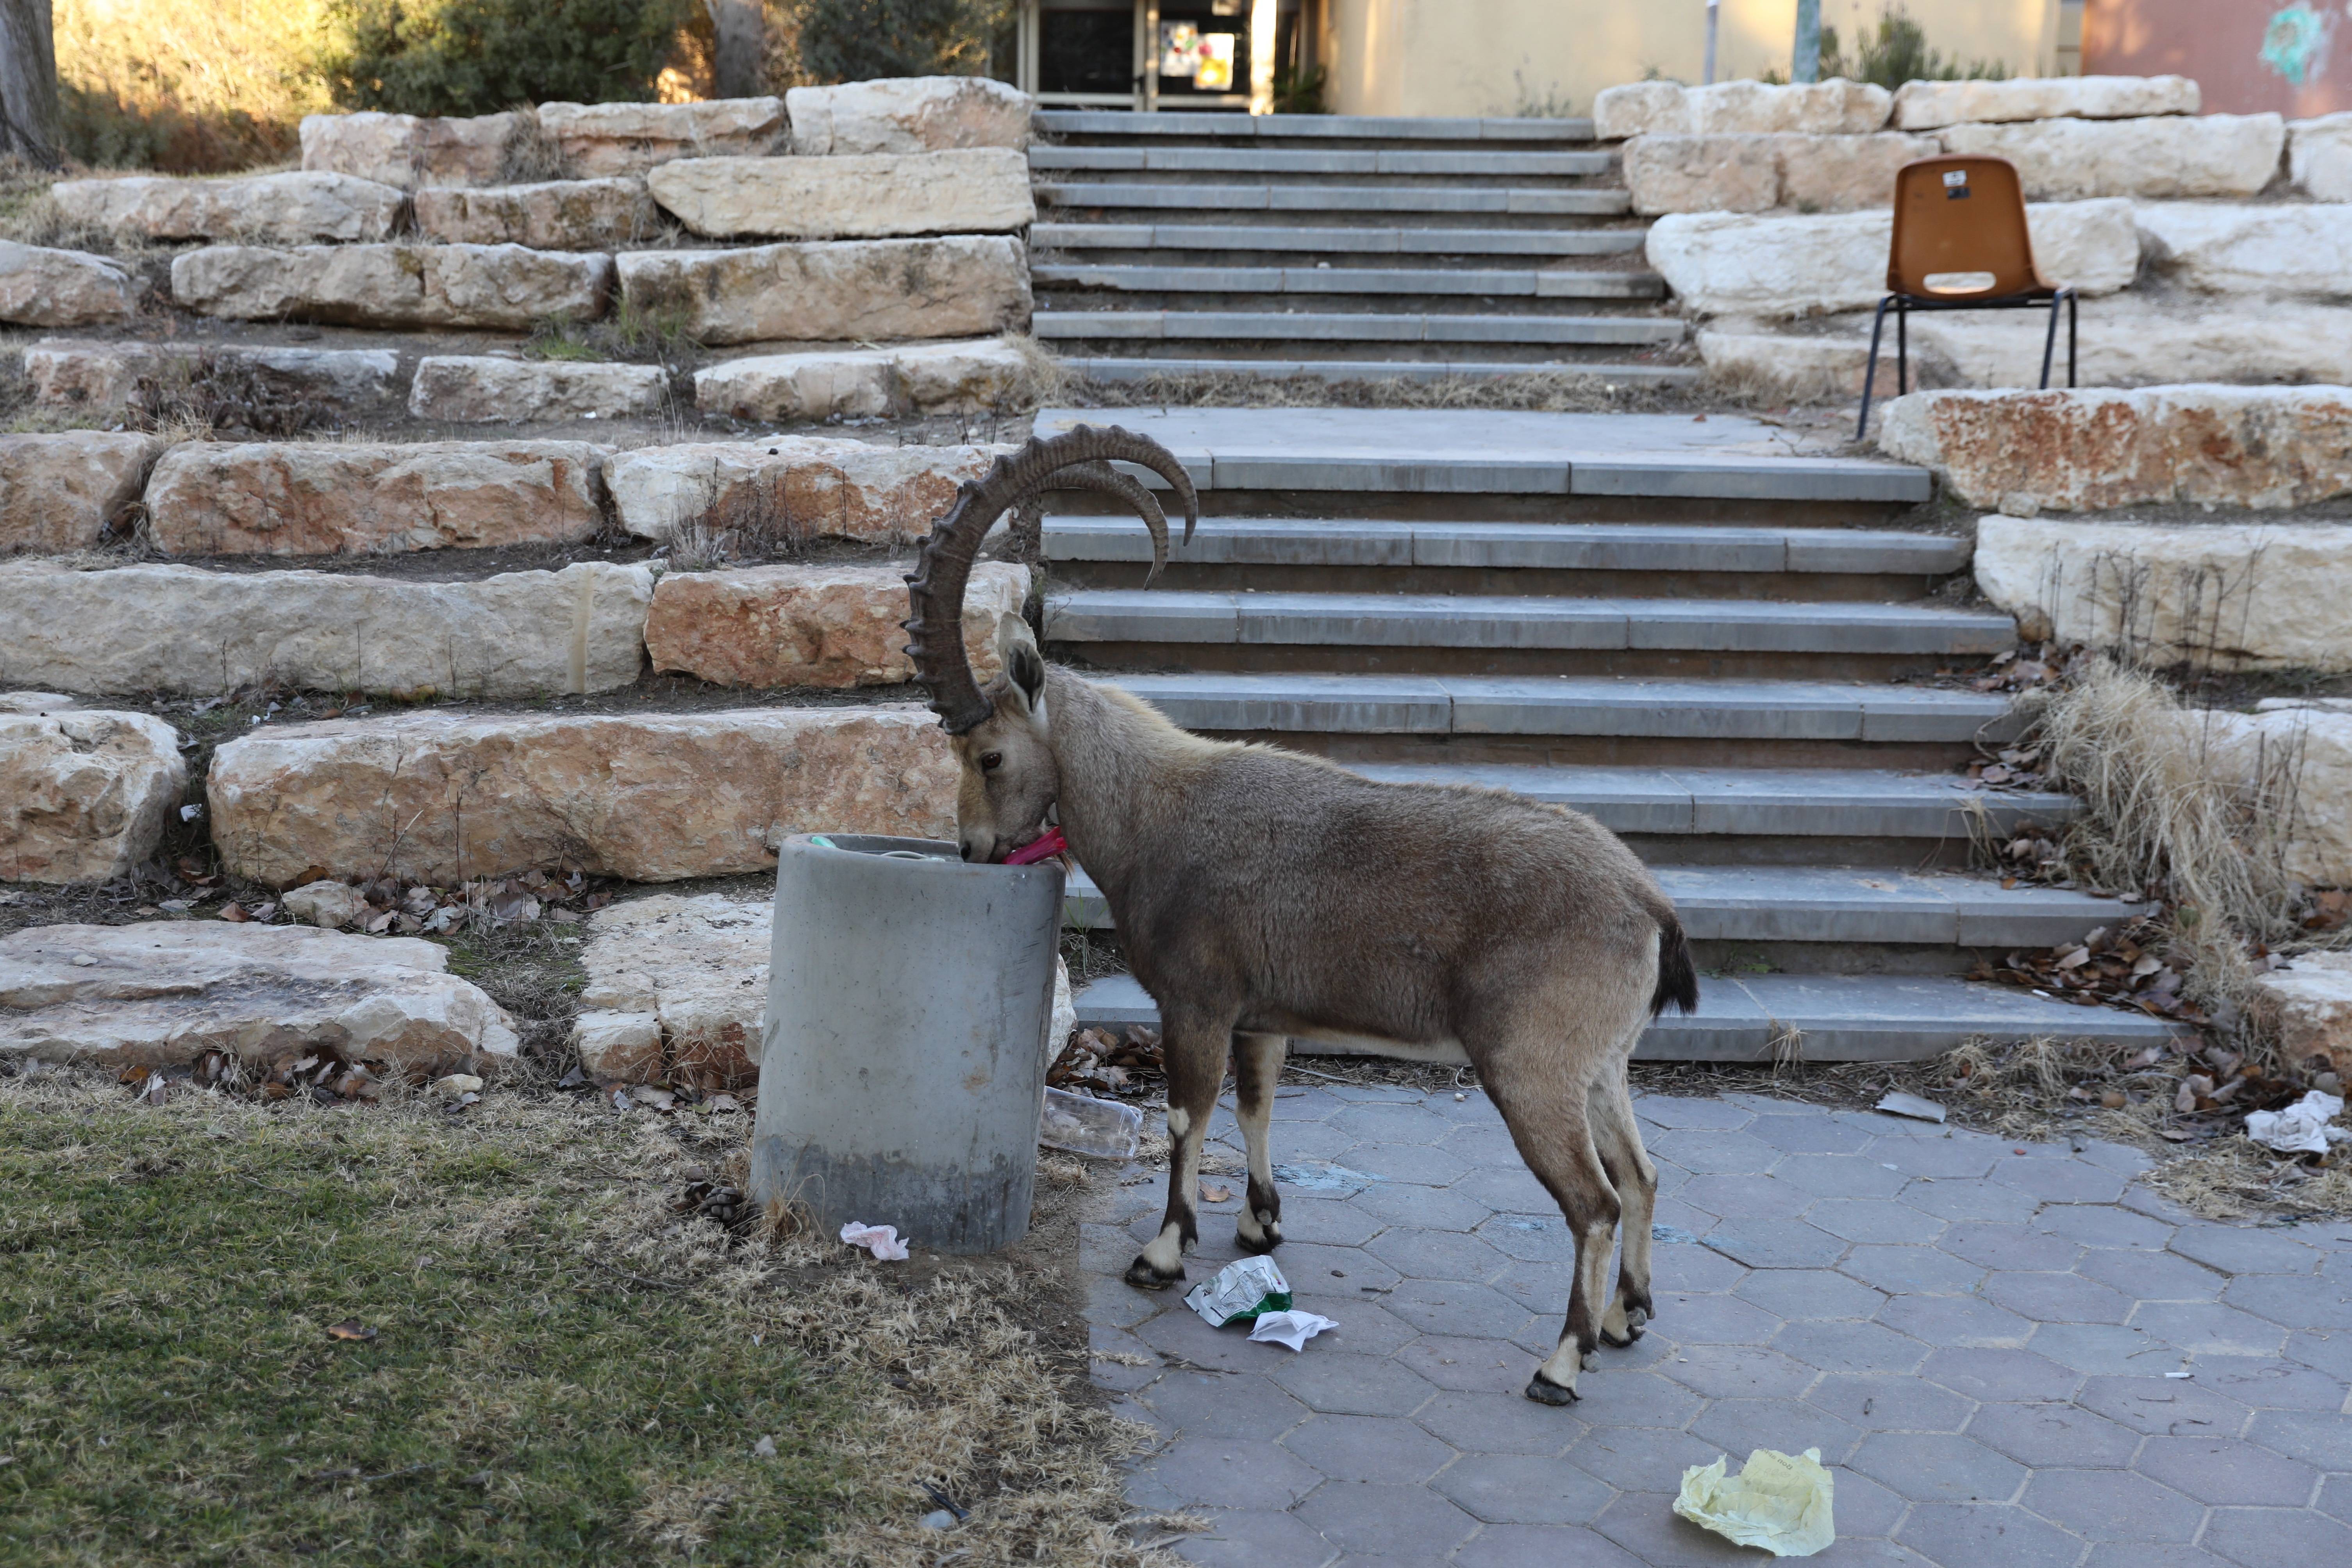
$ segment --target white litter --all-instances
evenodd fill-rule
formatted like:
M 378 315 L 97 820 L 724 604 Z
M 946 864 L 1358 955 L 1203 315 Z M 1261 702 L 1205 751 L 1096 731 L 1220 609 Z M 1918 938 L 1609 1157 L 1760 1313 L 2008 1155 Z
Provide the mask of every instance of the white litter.
M 1947 1120 L 1947 1110 L 1938 1103 L 1916 1095 L 1897 1091 L 1887 1093 L 1874 1108 L 1881 1112 L 1906 1118 L 1941 1123 Z
M 845 1224 L 838 1236 L 844 1244 L 867 1248 L 877 1260 L 906 1260 L 909 1255 L 907 1244 L 899 1238 L 894 1226 L 873 1226 L 852 1221 Z
M 2282 1111 L 2252 1111 L 2246 1119 L 2245 1132 L 2251 1139 L 2278 1152 L 2326 1154 L 2331 1143 L 2352 1141 L 2352 1131 L 2328 1125 L 2344 1110 L 2344 1099 L 2315 1089 Z
M 1307 1340 L 1339 1326 L 1336 1321 L 1302 1309 L 1259 1314 L 1249 1338 L 1254 1342 L 1278 1343 L 1295 1352 L 1301 1351 Z
M 1183 1300 L 1213 1327 L 1223 1327 L 1227 1322 L 1289 1310 L 1293 1304 L 1289 1285 L 1271 1258 L 1252 1256 L 1225 1266 L 1216 1275 L 1195 1285 Z
M 1672 1511 L 1740 1545 L 1760 1547 L 1777 1556 L 1811 1556 L 1833 1543 L 1832 1477 L 1819 1462 L 1820 1450 L 1812 1448 L 1797 1457 L 1766 1449 L 1752 1450 L 1739 1477 L 1727 1477 L 1727 1456 L 1707 1466 L 1686 1468 Z

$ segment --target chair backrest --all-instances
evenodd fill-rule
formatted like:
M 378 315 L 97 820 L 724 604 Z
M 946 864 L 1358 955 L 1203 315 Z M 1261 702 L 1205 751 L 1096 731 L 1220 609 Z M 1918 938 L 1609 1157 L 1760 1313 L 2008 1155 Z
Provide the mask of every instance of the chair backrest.
M 2012 163 L 1997 156 L 1953 155 L 1916 160 L 1897 170 L 1887 283 L 1888 291 L 1915 297 L 1958 300 L 2007 298 L 2043 288 L 2034 263 L 2020 178 Z

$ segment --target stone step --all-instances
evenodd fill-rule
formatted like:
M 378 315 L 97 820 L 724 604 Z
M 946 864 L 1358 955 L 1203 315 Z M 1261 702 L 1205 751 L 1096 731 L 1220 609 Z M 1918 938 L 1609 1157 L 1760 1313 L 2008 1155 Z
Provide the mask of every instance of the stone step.
M 1204 517 L 1192 541 L 1171 540 L 1171 568 L 1191 565 L 1475 569 L 1648 573 L 1837 574 L 1934 576 L 1964 570 L 1971 558 L 1969 540 L 1954 535 L 1860 530 L 1687 525 L 1230 518 Z M 1129 519 L 1053 513 L 1043 523 L 1046 559 L 1058 563 L 1150 563 L 1150 537 Z
M 1567 373 L 1608 384 L 1651 386 L 1696 386 L 1704 374 L 1696 368 L 1580 360 L 1570 364 L 1437 358 L 1409 360 L 1337 359 L 1320 360 L 1279 359 L 1128 358 L 1063 354 L 1060 362 L 1076 374 L 1101 381 L 1128 382 L 1160 376 L 1199 374 L 1236 374 L 1274 380 L 1312 376 L 1337 381 L 1394 379 L 1405 380 L 1485 379 L 1522 374 Z
M 1461 295 L 1531 298 L 1656 299 L 1664 296 L 1663 279 L 1649 272 L 1428 268 L 1269 268 L 1056 264 L 1033 264 L 1032 284 L 1130 292 L 1347 295 Z
M 1027 160 L 1033 172 L 1118 172 L 1321 175 L 1475 176 L 1482 180 L 1578 177 L 1606 174 L 1617 161 L 1610 151 L 1550 152 L 1452 151 L 1387 149 L 1065 146 L 1043 145 L 1030 148 Z
M 1307 184 L 1286 185 L 1121 183 L 1038 180 L 1034 187 L 1038 205 L 1077 209 L 1179 209 L 1189 212 L 1252 211 L 1285 212 L 1469 214 L 1610 217 L 1630 214 L 1629 194 L 1618 189 L 1557 190 L 1519 187 L 1471 188 L 1393 185 L 1376 186 Z
M 1039 310 L 1032 317 L 1032 332 L 1042 341 L 1213 341 L 1222 342 L 1329 341 L 1354 342 L 1504 343 L 1557 345 L 1636 345 L 1680 343 L 1686 331 L 1680 318 L 1298 311 L 1072 310 Z
M 1036 133 L 1053 137 L 1108 137 L 1120 142 L 1147 138 L 1232 141 L 1358 140 L 1451 142 L 1591 142 L 1594 129 L 1590 118 L 1429 117 L 1274 114 L 1264 116 L 1221 112 L 1039 110 L 1032 121 Z
M 1664 1013 L 1646 1031 L 1634 1055 L 1644 1060 L 1772 1061 L 1794 1052 L 1806 1060 L 1903 1061 L 1929 1059 L 1978 1037 L 2004 1040 L 2053 1037 L 2123 1046 L 2167 1043 L 2177 1027 L 2155 1017 L 2114 1008 L 2079 1006 L 2024 991 L 1943 976 L 1762 974 L 1701 978 L 1699 1010 L 1691 1016 Z M 1158 1027 L 1158 1008 L 1130 975 L 1100 977 L 1076 993 L 1076 1004 L 1081 1026 Z M 1299 1041 L 1294 1054 L 1355 1054 Z
M 2004 888 L 1989 878 L 1955 871 L 1913 872 L 1880 868 L 1666 864 L 1651 866 L 1693 942 L 1916 946 L 1998 949 L 2049 947 L 2148 913 L 2152 906 L 2052 887 Z M 1066 889 L 1065 921 L 1073 930 L 1115 930 L 1107 900 L 1083 869 L 1071 871 Z
M 1044 218 L 1031 228 L 1031 244 L 1040 254 L 1060 249 L 1116 249 L 1139 251 L 1255 251 L 1366 255 L 1601 255 L 1641 252 L 1644 243 L 1643 229 L 1460 228 L 1442 226 L 1371 226 L 1060 222 Z
M 1045 601 L 1045 635 L 1058 643 L 1150 645 L 1173 661 L 1197 645 L 1242 645 L 1269 649 L 1299 647 L 1517 650 L 1668 650 L 1895 655 L 1989 656 L 2016 645 L 2017 628 L 2009 615 L 1904 605 L 1444 595 L 1088 589 L 1051 594 Z

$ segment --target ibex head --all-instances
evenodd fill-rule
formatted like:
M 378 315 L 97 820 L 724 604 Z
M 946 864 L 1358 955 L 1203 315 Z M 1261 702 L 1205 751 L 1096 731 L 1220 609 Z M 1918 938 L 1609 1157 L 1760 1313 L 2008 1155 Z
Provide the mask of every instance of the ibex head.
M 982 541 L 999 516 L 1047 489 L 1089 489 L 1114 496 L 1133 508 L 1152 536 L 1154 578 L 1165 564 L 1169 534 L 1163 508 L 1139 481 L 1109 466 L 1114 458 L 1147 467 L 1166 479 L 1184 505 L 1188 542 L 1199 518 L 1196 489 L 1174 455 L 1155 440 L 1122 429 L 1079 426 L 1057 437 L 1032 439 L 1018 452 L 998 459 L 981 480 L 961 484 L 957 500 L 922 548 L 910 589 L 909 655 L 954 745 L 961 768 L 958 799 L 959 836 L 964 859 L 994 862 L 1039 836 L 1058 794 L 1058 776 L 1051 746 L 1044 661 L 1027 625 L 1009 616 L 999 628 L 1003 673 L 983 690 L 970 669 L 961 620 L 968 578 Z

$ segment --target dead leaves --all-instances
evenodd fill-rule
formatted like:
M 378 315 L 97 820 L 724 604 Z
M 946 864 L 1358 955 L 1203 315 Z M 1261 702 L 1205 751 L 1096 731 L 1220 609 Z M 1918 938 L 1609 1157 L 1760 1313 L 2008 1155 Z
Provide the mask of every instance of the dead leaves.
M 2022 985 L 2042 994 L 2086 1005 L 2114 1005 L 2196 1025 L 2219 1023 L 2180 994 L 2185 979 L 2155 949 L 2168 941 L 2168 933 L 2157 920 L 2142 919 L 2117 929 L 2098 927 L 2082 942 L 2041 951 L 2011 950 L 1999 963 L 1980 963 L 1970 977 Z
M 379 1331 L 354 1319 L 348 1319 L 327 1326 L 328 1336 L 339 1342 L 371 1342 L 379 1337 Z
M 1100 1096 L 1135 1097 L 1145 1093 L 1149 1085 L 1139 1079 L 1164 1075 L 1164 1058 L 1159 1032 L 1137 1026 L 1128 1027 L 1122 1038 L 1099 1026 L 1080 1029 L 1048 1069 L 1045 1081 L 1049 1087 Z

